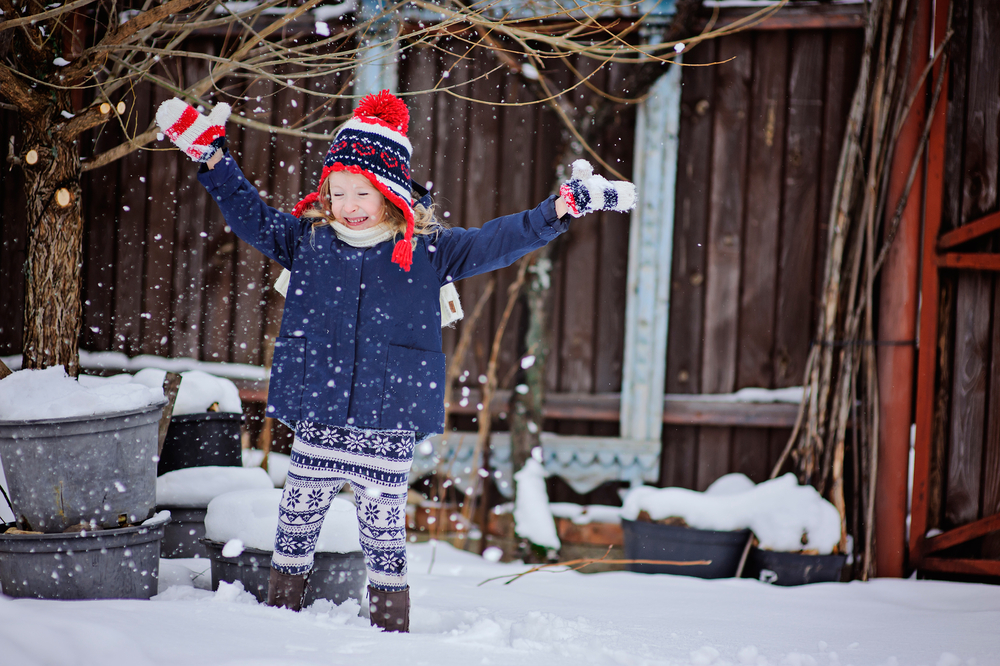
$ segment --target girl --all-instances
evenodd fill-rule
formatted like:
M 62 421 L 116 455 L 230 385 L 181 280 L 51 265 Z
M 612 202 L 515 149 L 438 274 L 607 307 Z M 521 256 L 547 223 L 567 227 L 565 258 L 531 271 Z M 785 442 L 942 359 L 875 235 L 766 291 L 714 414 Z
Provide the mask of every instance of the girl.
M 440 290 L 445 284 L 507 266 L 568 230 L 568 214 L 577 217 L 593 210 L 631 210 L 636 199 L 632 184 L 610 182 L 594 174 L 582 159 L 574 164 L 574 178 L 533 210 L 497 218 L 478 229 L 444 228 L 433 216 L 429 203 L 412 201 L 407 106 L 385 91 L 366 97 L 333 138 L 317 187 L 287 215 L 266 205 L 225 150 L 225 124 L 230 107 L 220 103 L 207 118 L 179 99 L 167 100 L 158 110 L 156 120 L 163 133 L 202 167 L 198 177 L 222 211 L 234 233 L 291 272 L 280 333 L 274 345 L 267 413 L 294 428 L 291 464 L 281 500 L 267 603 L 299 610 L 323 517 L 345 482 L 355 491 L 361 545 L 366 557 L 371 624 L 390 631 L 409 631 L 409 608 L 405 544 L 407 480 L 417 437 L 443 430 L 445 358 L 442 352 Z

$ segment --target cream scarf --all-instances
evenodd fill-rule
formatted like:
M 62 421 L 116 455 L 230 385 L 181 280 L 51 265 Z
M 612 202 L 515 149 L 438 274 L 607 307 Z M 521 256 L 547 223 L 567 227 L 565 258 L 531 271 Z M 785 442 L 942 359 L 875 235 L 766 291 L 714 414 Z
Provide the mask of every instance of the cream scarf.
M 344 242 L 354 247 L 371 247 L 388 240 L 392 238 L 394 234 L 391 228 L 385 224 L 380 224 L 365 230 L 353 230 L 335 221 L 331 225 L 338 237 Z M 443 285 L 440 290 L 441 327 L 450 326 L 464 317 L 458 293 L 453 283 L 449 282 Z M 291 275 L 287 269 L 283 269 L 273 287 L 285 298 Z

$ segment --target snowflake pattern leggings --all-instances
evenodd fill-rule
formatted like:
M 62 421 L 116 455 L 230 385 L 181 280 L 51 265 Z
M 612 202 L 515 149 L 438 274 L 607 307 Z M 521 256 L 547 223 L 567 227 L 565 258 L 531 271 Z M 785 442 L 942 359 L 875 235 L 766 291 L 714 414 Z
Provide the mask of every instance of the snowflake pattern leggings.
M 272 566 L 282 573 L 297 575 L 310 572 L 323 520 L 332 502 L 345 483 L 351 484 L 357 504 L 360 543 L 364 553 L 369 582 L 373 587 L 388 591 L 403 590 L 407 585 L 405 507 L 415 440 L 415 432 L 400 430 L 368 430 L 302 421 L 297 425 L 291 453 L 291 463 L 281 500 Z

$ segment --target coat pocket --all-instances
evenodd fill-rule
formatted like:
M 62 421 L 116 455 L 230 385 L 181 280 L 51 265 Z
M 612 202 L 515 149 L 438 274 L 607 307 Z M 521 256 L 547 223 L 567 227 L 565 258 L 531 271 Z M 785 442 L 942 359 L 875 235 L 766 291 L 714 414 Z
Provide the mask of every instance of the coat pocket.
M 296 421 L 300 419 L 301 404 L 304 387 L 304 374 L 306 350 L 306 337 L 278 337 L 275 342 L 268 392 L 268 414 L 283 420 Z
M 444 415 L 443 399 L 444 395 L 445 355 L 440 352 L 421 350 L 393 345 L 389 345 L 388 349 L 380 427 L 386 429 L 402 429 L 437 433 L 442 427 Z

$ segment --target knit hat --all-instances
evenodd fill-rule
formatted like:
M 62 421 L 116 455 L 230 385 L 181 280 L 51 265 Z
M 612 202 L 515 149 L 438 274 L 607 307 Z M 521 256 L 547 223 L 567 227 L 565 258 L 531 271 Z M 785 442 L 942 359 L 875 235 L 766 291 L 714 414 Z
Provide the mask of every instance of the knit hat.
M 402 211 L 406 220 L 404 238 L 396 243 L 391 259 L 408 272 L 412 264 L 414 218 L 411 197 L 410 159 L 412 147 L 406 136 L 408 128 L 409 113 L 405 103 L 387 90 L 383 90 L 379 94 L 366 96 L 355 110 L 352 117 L 337 133 L 324 160 L 324 166 L 316 191 L 308 195 L 294 207 L 293 214 L 299 216 L 320 198 L 319 191 L 329 174 L 336 171 L 344 171 L 365 176 L 384 197 Z

